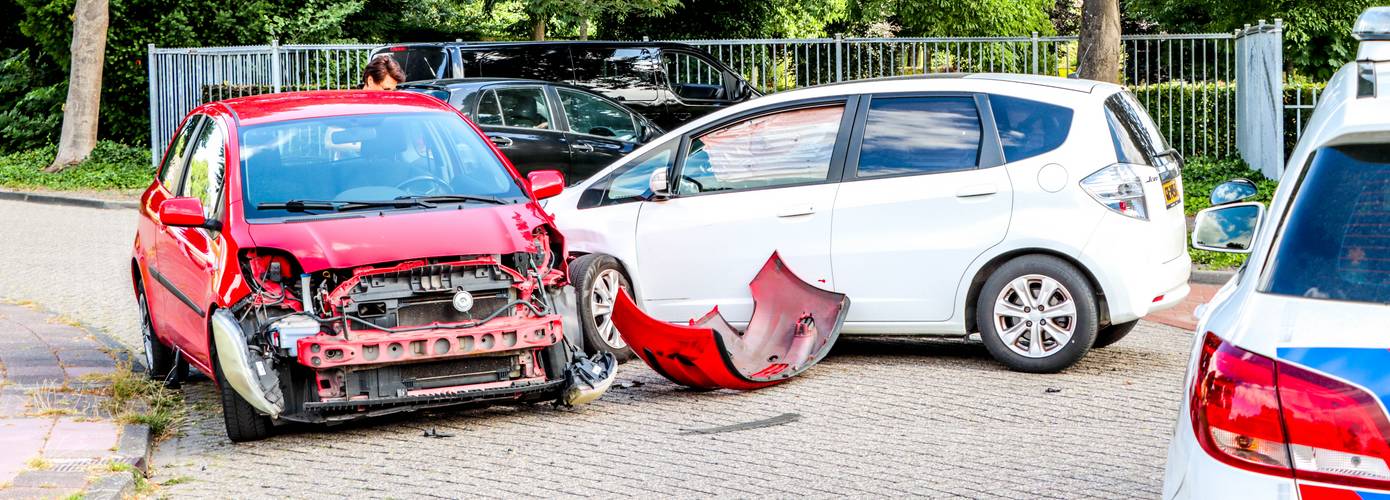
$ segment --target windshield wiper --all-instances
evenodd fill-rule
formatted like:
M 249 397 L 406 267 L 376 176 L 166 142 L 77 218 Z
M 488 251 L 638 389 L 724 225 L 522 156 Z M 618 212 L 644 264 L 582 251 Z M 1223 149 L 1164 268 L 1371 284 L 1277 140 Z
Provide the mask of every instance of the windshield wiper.
M 494 196 L 468 195 L 450 194 L 448 195 L 418 195 L 397 197 L 396 200 L 410 200 L 422 202 L 479 202 L 493 204 L 506 205 L 511 203 Z
M 283 210 L 293 212 L 304 212 L 312 210 L 346 211 L 385 207 L 400 208 L 406 208 L 416 206 L 427 208 L 435 208 L 434 204 L 425 199 L 407 198 L 400 198 L 392 200 L 364 201 L 336 201 L 314 200 L 290 200 L 283 202 L 258 203 L 257 210 Z

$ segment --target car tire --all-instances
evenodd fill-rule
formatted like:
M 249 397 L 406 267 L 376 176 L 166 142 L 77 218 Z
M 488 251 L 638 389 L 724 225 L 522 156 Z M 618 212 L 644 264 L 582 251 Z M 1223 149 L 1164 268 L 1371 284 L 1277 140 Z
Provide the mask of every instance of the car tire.
M 1139 321 L 1135 320 L 1130 322 L 1117 324 L 1113 324 L 1101 329 L 1097 332 L 1096 339 L 1092 348 L 1097 349 L 1107 347 L 1116 343 L 1128 335 L 1137 325 Z
M 167 379 L 171 371 L 177 367 L 179 363 L 173 350 L 159 340 L 154 328 L 143 283 L 137 280 L 135 284 L 144 351 L 147 376 L 153 380 L 162 381 Z
M 222 406 L 225 428 L 228 438 L 233 442 L 244 442 L 260 440 L 270 436 L 273 428 L 270 417 L 261 414 L 238 394 L 225 379 L 214 348 L 211 355 Z
M 613 257 L 600 254 L 588 254 L 575 259 L 570 265 L 578 295 L 578 306 L 585 344 L 585 351 L 590 354 L 601 352 L 611 353 L 621 362 L 632 358 L 633 354 L 612 323 L 611 314 L 613 304 L 619 289 L 630 289 L 630 283 L 621 266 Z
M 1032 373 L 1054 373 L 1069 367 L 1081 359 L 1094 343 L 1098 326 L 1097 301 L 1088 279 L 1072 265 L 1060 258 L 1044 255 L 1028 255 L 1009 261 L 994 271 L 986 281 L 977 298 L 976 319 L 984 344 L 993 357 L 1013 370 Z

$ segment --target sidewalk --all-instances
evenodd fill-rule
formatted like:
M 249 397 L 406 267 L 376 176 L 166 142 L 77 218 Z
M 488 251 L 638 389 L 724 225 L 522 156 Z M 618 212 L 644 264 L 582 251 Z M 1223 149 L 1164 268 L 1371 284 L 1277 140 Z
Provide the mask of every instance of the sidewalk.
M 91 375 L 112 374 L 118 367 L 107 347 L 88 331 L 65 323 L 60 317 L 20 305 L 0 303 L 0 451 L 0 498 L 58 498 L 83 493 L 89 498 L 99 497 L 116 498 L 131 493 L 131 466 L 144 466 L 143 462 L 119 454 L 124 427 L 105 412 L 102 397 L 92 393 L 100 387 Z
M 1193 315 L 1196 307 L 1210 301 L 1214 294 L 1220 289 L 1220 285 L 1195 283 L 1190 283 L 1191 291 L 1185 300 L 1173 308 L 1148 315 L 1142 319 L 1180 328 L 1191 333 L 1196 327 L 1196 319 Z

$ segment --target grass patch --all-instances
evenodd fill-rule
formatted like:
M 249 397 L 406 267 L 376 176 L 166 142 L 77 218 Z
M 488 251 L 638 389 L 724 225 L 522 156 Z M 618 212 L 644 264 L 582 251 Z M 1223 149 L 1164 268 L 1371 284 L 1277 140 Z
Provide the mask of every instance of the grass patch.
M 167 480 L 159 484 L 159 486 L 164 487 L 172 486 L 185 483 L 192 482 L 194 478 L 187 476 L 177 476 Z
M 128 365 L 122 364 L 110 373 L 92 374 L 83 377 L 85 381 L 98 383 L 99 387 L 92 389 L 93 393 L 106 397 L 102 404 L 105 411 L 124 424 L 143 424 L 149 427 L 152 436 L 159 440 L 170 437 L 186 419 L 187 411 L 182 392 L 166 388 L 160 381 L 154 381 L 133 372 Z
M 65 385 L 42 385 L 27 392 L 30 398 L 26 415 L 33 416 L 57 417 L 77 415 L 83 413 L 77 408 L 70 407 L 71 403 L 62 395 L 74 393 L 73 389 Z
M 26 467 L 31 470 L 46 470 L 52 467 L 52 463 L 43 457 L 35 457 L 26 461 Z
M 0 155 L 0 187 L 15 188 L 39 188 L 53 190 L 136 190 L 146 188 L 153 178 L 149 149 L 128 146 L 109 141 L 100 141 L 88 159 L 82 163 L 58 173 L 47 173 L 43 172 L 56 155 L 58 146 L 50 145 L 42 148 Z
M 1237 158 L 1220 159 L 1196 157 L 1187 160 L 1182 172 L 1184 189 L 1184 204 L 1186 215 L 1193 216 L 1200 210 L 1210 207 L 1210 195 L 1217 185 L 1236 178 L 1246 178 L 1256 183 L 1258 190 L 1256 196 L 1248 201 L 1258 201 L 1268 205 L 1278 185 L 1278 181 L 1266 178 L 1262 173 L 1251 169 L 1244 161 Z M 1190 249 L 1189 253 L 1194 263 L 1200 267 L 1210 269 L 1235 269 L 1244 263 L 1246 255 Z
M 121 462 L 109 462 L 106 467 L 109 472 L 122 473 L 122 472 L 131 474 L 135 483 L 136 497 L 145 497 L 153 490 L 152 486 L 141 471 L 135 467 L 129 464 Z

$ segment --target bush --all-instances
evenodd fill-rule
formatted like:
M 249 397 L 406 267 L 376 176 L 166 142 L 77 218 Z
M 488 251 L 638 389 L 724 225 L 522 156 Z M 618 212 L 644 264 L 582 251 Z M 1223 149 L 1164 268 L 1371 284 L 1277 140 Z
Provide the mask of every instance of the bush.
M 1236 101 L 1235 84 L 1226 82 L 1192 82 L 1173 81 L 1164 83 L 1130 86 L 1129 88 L 1146 108 L 1171 146 L 1191 157 L 1218 157 L 1235 155 L 1236 124 L 1234 117 Z
M 1235 158 L 1219 159 L 1198 157 L 1188 159 L 1182 172 L 1185 198 L 1184 203 L 1186 214 L 1191 217 L 1201 210 L 1210 207 L 1210 194 L 1217 185 L 1235 178 L 1244 178 L 1254 181 L 1258 188 L 1258 193 L 1252 200 L 1268 204 L 1278 186 L 1278 181 L 1266 178 L 1259 172 L 1251 169 L 1244 161 Z M 1240 266 L 1245 261 L 1246 255 L 1190 249 L 1189 253 L 1194 263 L 1204 268 L 1219 269 L 1228 269 Z
M 46 173 L 42 171 L 56 156 L 57 146 L 53 145 L 4 155 L 0 155 L 0 186 L 11 188 L 40 188 L 58 190 L 89 190 L 142 189 L 151 182 L 153 170 L 148 149 L 127 146 L 109 141 L 100 141 L 89 158 L 82 163 L 58 173 Z

